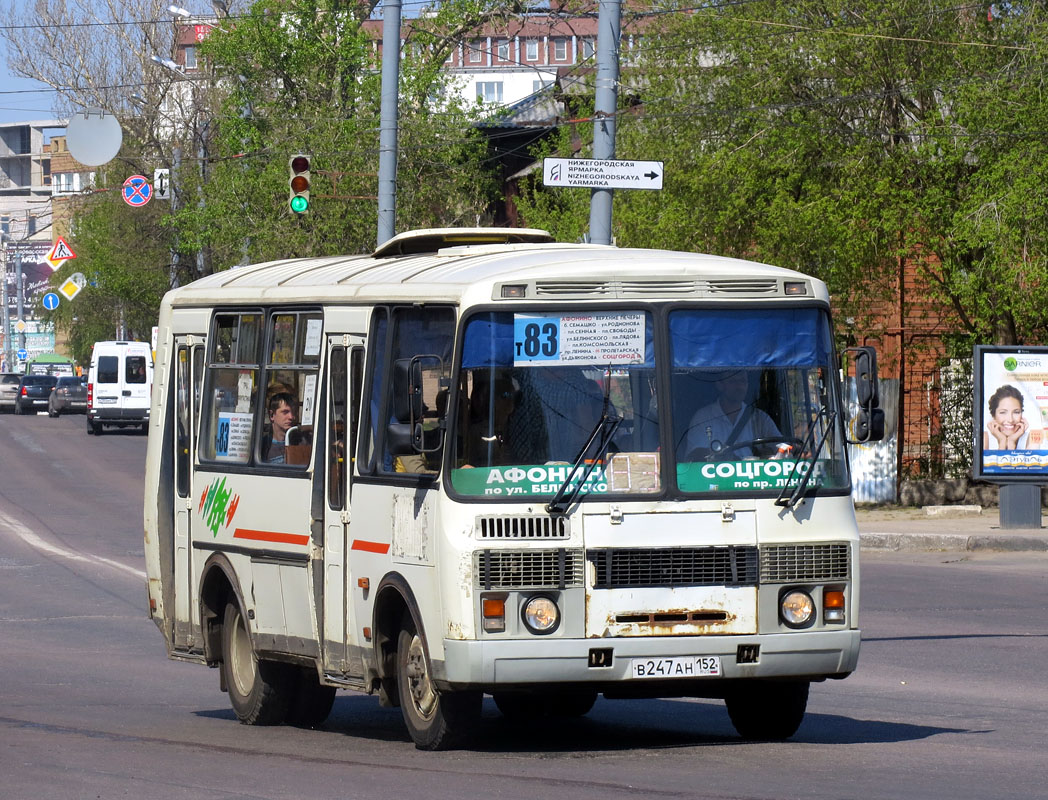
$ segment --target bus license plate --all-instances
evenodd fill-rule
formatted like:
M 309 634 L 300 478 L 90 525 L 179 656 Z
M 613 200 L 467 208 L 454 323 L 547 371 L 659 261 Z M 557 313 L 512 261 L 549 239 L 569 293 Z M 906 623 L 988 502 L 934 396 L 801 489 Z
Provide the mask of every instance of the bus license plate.
M 685 678 L 703 676 L 721 676 L 720 658 L 716 656 L 691 656 L 693 657 L 643 658 L 632 658 L 632 678 Z

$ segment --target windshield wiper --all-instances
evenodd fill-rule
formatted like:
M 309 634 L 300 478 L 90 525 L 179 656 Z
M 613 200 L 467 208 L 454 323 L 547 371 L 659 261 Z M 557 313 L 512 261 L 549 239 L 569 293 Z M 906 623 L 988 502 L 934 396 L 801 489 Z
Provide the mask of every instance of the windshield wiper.
M 623 420 L 621 416 L 611 413 L 609 398 L 610 385 L 605 385 L 602 412 L 595 426 L 572 465 L 565 479 L 545 508 L 548 513 L 565 513 L 578 496 L 590 475 L 598 464 L 602 462 L 611 444 L 616 431 Z M 586 460 L 587 453 L 596 444 L 594 453 L 582 476 L 569 495 L 565 498 L 572 481 L 581 464 Z
M 810 423 L 802 448 L 802 452 L 808 450 L 811 454 L 807 462 L 807 468 L 793 489 L 788 485 L 784 487 L 775 501 L 775 505 L 792 508 L 800 501 L 806 490 L 817 461 L 827 439 L 833 428 L 837 412 L 835 411 L 827 413 L 824 407 Z M 815 437 L 816 423 L 819 419 L 825 420 L 824 429 L 818 443 L 815 447 L 810 447 Z M 798 459 L 797 464 L 801 463 Z

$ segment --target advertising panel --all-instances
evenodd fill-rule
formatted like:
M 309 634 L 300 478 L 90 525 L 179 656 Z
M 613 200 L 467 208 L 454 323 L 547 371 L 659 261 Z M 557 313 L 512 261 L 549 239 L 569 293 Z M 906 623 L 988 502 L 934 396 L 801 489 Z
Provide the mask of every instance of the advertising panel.
M 1022 481 L 1043 482 L 1048 478 L 1048 347 L 994 346 L 976 346 L 974 353 L 975 374 L 973 406 L 974 445 L 973 472 L 975 478 L 1006 483 Z

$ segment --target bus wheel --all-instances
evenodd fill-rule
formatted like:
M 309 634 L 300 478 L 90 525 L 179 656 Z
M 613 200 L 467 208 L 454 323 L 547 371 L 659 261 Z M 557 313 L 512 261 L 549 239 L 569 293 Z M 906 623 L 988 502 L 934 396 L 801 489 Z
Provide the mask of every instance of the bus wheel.
M 269 725 L 280 724 L 287 716 L 289 699 L 287 667 L 281 664 L 258 659 L 255 655 L 243 616 L 237 603 L 233 602 L 226 605 L 222 633 L 223 677 L 234 712 L 241 723 L 252 725 Z
M 513 721 L 522 721 L 539 719 L 544 713 L 542 698 L 528 692 L 494 692 L 492 697 L 496 706 L 501 714 L 507 719 Z
M 398 638 L 397 663 L 397 683 L 403 719 L 417 748 L 423 750 L 442 750 L 452 748 L 464 741 L 479 723 L 482 697 L 481 692 L 438 692 L 432 685 L 423 640 L 410 616 L 406 616 Z
M 305 728 L 316 728 L 326 720 L 334 703 L 336 691 L 334 687 L 322 685 L 319 681 L 315 669 L 309 668 L 292 668 L 289 676 L 291 683 L 291 694 L 286 721 L 292 725 Z
M 754 681 L 742 684 L 727 695 L 725 701 L 732 724 L 741 737 L 748 740 L 784 740 L 793 735 L 800 726 L 805 713 L 809 690 L 809 682 L 770 682 Z
M 593 690 L 580 690 L 568 692 L 553 694 L 546 703 L 549 716 L 572 717 L 578 717 L 585 716 L 593 707 L 597 698 L 597 692 Z

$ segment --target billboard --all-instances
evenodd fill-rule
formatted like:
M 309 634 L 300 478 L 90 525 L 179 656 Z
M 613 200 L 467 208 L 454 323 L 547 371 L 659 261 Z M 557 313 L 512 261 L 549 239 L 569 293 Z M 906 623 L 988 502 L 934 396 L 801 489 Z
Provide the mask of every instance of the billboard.
M 53 245 L 47 241 L 31 241 L 8 243 L 5 267 L 8 295 L 8 306 L 12 321 L 17 319 L 17 283 L 16 264 L 19 256 L 21 260 L 21 270 L 23 274 L 23 291 L 25 315 L 26 320 L 35 318 L 34 310 L 40 312 L 39 299 L 50 289 L 49 284 L 53 271 L 47 260 L 47 256 Z
M 1027 481 L 1041 483 L 1048 481 L 1048 347 L 996 346 L 979 345 L 974 348 L 974 387 L 973 410 L 974 443 L 973 474 L 976 479 L 1000 482 L 1016 482 Z

